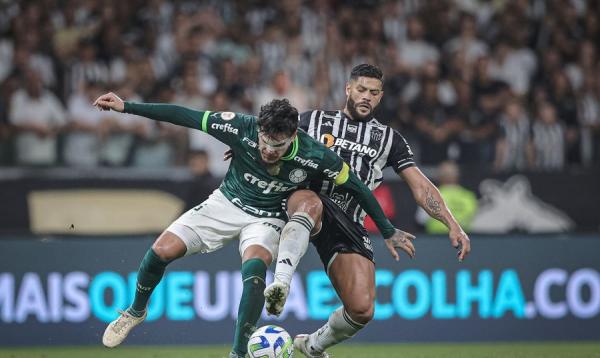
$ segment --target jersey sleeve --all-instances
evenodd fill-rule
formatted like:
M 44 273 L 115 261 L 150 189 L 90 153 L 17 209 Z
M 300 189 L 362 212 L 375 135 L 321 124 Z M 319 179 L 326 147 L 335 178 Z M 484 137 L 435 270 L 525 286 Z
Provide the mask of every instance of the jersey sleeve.
M 387 161 L 386 166 L 390 166 L 398 173 L 405 169 L 409 167 L 415 166 L 414 156 L 412 151 L 409 145 L 406 140 L 398 131 L 394 130 L 393 132 L 392 145 Z
M 239 137 L 242 130 L 254 120 L 253 116 L 238 113 L 228 112 L 222 112 L 200 111 L 181 106 L 171 104 L 153 103 L 143 103 L 125 102 L 124 112 L 142 116 L 158 121 L 169 122 L 178 125 L 201 130 L 209 134 L 225 144 L 232 146 L 239 142 Z
M 309 131 L 308 130 L 310 123 L 311 116 L 313 112 L 314 111 L 305 111 L 299 115 L 299 122 L 298 127 L 303 130 L 305 131 Z
M 335 182 L 336 185 L 340 185 L 347 181 L 349 174 L 349 168 L 347 164 L 343 162 L 343 160 L 332 151 L 323 147 L 324 155 L 319 167 L 322 179 Z
M 230 112 L 204 112 L 201 121 L 200 129 L 204 132 L 214 137 L 220 141 L 230 146 L 237 144 L 240 140 L 241 134 L 248 123 L 253 117 L 245 114 Z

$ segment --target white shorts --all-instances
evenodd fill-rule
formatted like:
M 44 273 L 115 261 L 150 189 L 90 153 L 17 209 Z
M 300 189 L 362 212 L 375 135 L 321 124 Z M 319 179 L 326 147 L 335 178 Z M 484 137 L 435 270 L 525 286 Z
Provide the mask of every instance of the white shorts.
M 218 250 L 231 241 L 239 238 L 239 252 L 241 257 L 248 246 L 260 245 L 270 252 L 275 261 L 278 252 L 279 238 L 281 231 L 285 224 L 284 220 L 272 218 L 263 218 L 250 215 L 234 205 L 217 188 L 204 202 L 183 214 L 169 226 L 166 230 L 176 235 L 183 240 L 187 248 L 186 256 L 197 253 L 208 253 Z

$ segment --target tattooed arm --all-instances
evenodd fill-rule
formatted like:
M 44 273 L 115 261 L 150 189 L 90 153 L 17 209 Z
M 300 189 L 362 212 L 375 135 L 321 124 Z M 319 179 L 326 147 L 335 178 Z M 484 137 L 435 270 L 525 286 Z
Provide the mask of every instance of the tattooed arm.
M 418 205 L 420 206 L 432 217 L 443 223 L 449 230 L 449 238 L 453 247 L 459 249 L 458 257 L 460 262 L 467 256 L 470 251 L 470 241 L 468 237 L 447 207 L 438 189 L 417 167 L 413 166 L 405 169 L 400 172 L 400 176 L 406 181 L 409 186 Z

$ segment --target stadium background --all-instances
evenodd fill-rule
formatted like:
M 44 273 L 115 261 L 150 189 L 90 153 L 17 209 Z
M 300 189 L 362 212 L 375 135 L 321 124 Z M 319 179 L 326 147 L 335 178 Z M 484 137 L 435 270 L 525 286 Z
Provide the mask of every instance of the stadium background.
M 380 65 L 386 76 L 384 100 L 375 116 L 399 130 L 411 144 L 420 167 L 438 184 L 444 184 L 442 162 L 457 163 L 461 186 L 477 196 L 477 210 L 466 218 L 473 243 L 473 256 L 459 266 L 443 234 L 435 235 L 421 218 L 408 189 L 391 171 L 377 195 L 394 224 L 417 234 L 418 259 L 393 262 L 376 239 L 378 296 L 376 319 L 353 342 L 600 341 L 600 275 L 597 255 L 600 250 L 600 119 L 599 2 L 578 0 L 530 1 L 189 1 L 40 1 L 0 1 L 0 350 L 11 346 L 98 345 L 105 325 L 131 299 L 131 275 L 153 237 L 182 211 L 203 200 L 218 184 L 228 164 L 220 159 L 226 147 L 201 133 L 138 118 L 98 112 L 89 104 L 99 94 L 110 89 L 128 100 L 177 103 L 195 108 L 256 113 L 261 104 L 274 97 L 287 97 L 300 109 L 340 109 L 345 102 L 344 85 L 351 67 L 364 61 Z M 190 257 L 173 265 L 151 307 L 153 319 L 131 333 L 131 344 L 228 344 L 232 332 L 239 289 L 239 258 L 233 246 L 213 255 Z M 319 327 L 337 302 L 312 248 L 301 265 L 292 290 L 295 294 L 281 323 L 293 334 Z

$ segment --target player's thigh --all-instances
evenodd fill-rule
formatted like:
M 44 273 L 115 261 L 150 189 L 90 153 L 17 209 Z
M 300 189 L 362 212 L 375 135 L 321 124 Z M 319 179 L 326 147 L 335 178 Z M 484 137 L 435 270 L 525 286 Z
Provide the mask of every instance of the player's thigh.
M 251 258 L 261 258 L 268 266 L 277 256 L 279 245 L 279 238 L 282 230 L 285 225 L 284 221 L 279 219 L 265 218 L 255 218 L 249 224 L 242 228 L 239 237 L 239 249 L 240 255 L 245 261 Z
M 209 253 L 217 250 L 221 248 L 231 241 L 237 238 L 245 225 L 252 222 L 253 217 L 239 209 L 226 199 L 220 191 L 216 190 L 207 200 L 183 214 L 168 227 L 166 231 L 171 232 L 181 238 L 186 247 L 186 251 L 185 255 L 189 255 L 197 253 Z
M 375 266 L 373 262 L 360 254 L 354 253 L 338 253 L 330 266 L 328 273 L 331 281 L 339 296 L 347 310 L 360 314 L 372 314 L 373 307 L 375 296 Z

